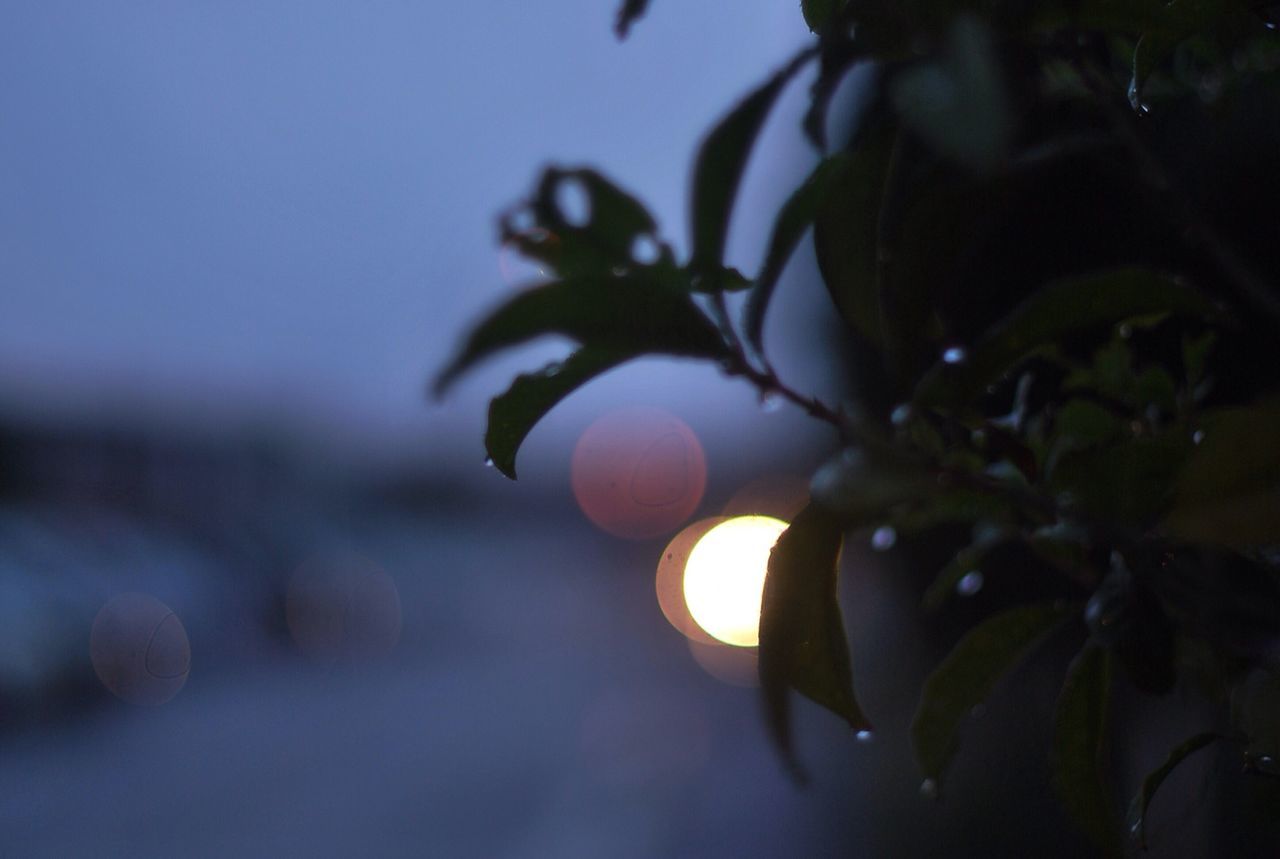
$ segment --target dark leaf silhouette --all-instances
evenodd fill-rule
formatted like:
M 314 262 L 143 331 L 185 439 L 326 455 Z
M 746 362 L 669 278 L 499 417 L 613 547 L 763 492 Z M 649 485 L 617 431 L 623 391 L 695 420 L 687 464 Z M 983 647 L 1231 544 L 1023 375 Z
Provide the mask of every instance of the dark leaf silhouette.
M 734 200 L 753 145 L 772 107 L 786 84 L 812 56 L 812 51 L 805 50 L 749 95 L 713 128 L 701 145 L 693 170 L 691 199 L 692 257 L 689 267 L 698 281 L 695 288 L 701 291 L 720 291 L 723 287 L 724 252 Z
M 486 450 L 493 465 L 511 480 L 516 478 L 515 459 L 519 448 L 530 431 L 556 404 L 585 383 L 635 356 L 633 352 L 612 350 L 598 347 L 585 347 L 576 351 L 564 361 L 551 364 L 539 371 L 518 376 L 507 391 L 492 400 L 489 409 L 485 441 Z
M 999 680 L 1024 659 L 1031 649 L 1062 623 L 1069 614 L 1068 607 L 1055 604 L 1042 604 L 1016 608 L 990 618 L 964 636 L 938 668 L 927 678 L 911 728 L 912 741 L 922 774 L 936 786 L 941 785 L 947 769 L 958 748 L 961 729 L 975 707 L 985 701 Z
M 846 720 L 856 730 L 870 730 L 871 726 L 862 712 L 854 695 L 849 649 L 836 596 L 837 564 L 843 538 L 843 524 L 838 518 L 811 504 L 796 517 L 774 548 L 763 593 L 760 627 L 759 672 L 771 733 L 795 774 L 802 773 L 791 746 L 789 693 L 794 689 Z
M 1057 704 L 1051 760 L 1055 787 L 1064 806 L 1074 820 L 1108 856 L 1122 855 L 1119 828 L 1112 797 L 1104 774 L 1104 762 L 1112 670 L 1110 652 L 1094 645 L 1089 645 L 1072 661 Z

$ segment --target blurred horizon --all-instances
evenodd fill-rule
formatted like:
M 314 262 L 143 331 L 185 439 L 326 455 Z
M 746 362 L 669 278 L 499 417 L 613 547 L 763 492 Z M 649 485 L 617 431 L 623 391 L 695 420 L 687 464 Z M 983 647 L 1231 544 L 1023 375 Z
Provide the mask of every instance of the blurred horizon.
M 167 426 L 181 432 L 276 430 L 360 457 L 415 463 L 478 453 L 486 399 L 504 388 L 512 374 L 563 354 L 564 346 L 540 342 L 501 358 L 463 382 L 444 405 L 427 401 L 426 386 L 465 331 L 506 290 L 495 241 L 495 215 L 528 192 L 545 163 L 591 164 L 641 196 L 678 250 L 687 245 L 686 178 L 700 136 L 739 98 L 802 44 L 808 32 L 790 7 L 755 1 L 727 18 L 716 1 L 655 5 L 623 43 L 612 36 L 612 5 L 566 0 L 546 8 L 513 3 L 439 8 L 387 2 L 352 11 L 339 4 L 132 4 L 126 8 L 88 10 L 69 2 L 8 4 L 2 18 L 0 108 L 10 120 L 0 132 L 0 280 L 0 414 L 63 424 Z M 732 424 L 751 408 L 753 392 L 706 367 L 651 359 L 623 369 L 572 400 L 533 439 L 568 444 L 591 416 L 638 399 L 678 411 L 688 420 Z M 769 126 L 742 192 L 743 212 L 767 212 L 813 159 L 794 122 L 807 81 L 800 81 Z M 783 367 L 796 364 L 806 385 L 822 387 L 829 372 L 792 330 L 806 303 L 773 326 Z M 729 257 L 748 271 L 757 266 L 767 222 L 735 222 Z M 782 415 L 778 441 L 808 427 L 802 415 Z

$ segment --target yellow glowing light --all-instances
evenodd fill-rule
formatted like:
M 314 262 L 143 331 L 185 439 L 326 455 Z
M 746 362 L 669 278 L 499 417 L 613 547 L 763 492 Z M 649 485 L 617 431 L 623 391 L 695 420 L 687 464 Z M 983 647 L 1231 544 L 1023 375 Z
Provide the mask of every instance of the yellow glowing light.
M 712 528 L 700 539 L 691 552 L 685 569 L 684 586 L 685 601 L 694 620 L 709 634 L 720 641 L 740 647 L 757 647 L 761 597 L 770 553 L 779 536 L 788 527 L 786 522 L 767 516 L 740 516 L 728 520 Z

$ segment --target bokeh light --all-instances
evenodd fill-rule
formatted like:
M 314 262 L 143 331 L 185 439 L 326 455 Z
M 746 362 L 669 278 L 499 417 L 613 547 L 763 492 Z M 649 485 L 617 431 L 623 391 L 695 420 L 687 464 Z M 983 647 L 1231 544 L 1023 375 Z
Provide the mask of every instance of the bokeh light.
M 97 613 L 90 632 L 90 658 L 97 677 L 110 692 L 126 702 L 142 705 L 157 705 L 169 702 L 183 687 L 189 674 L 191 651 L 185 627 L 171 608 L 149 594 L 125 593 L 113 597 Z
M 689 556 L 684 575 L 684 590 L 687 607 L 694 620 L 715 639 L 739 647 L 754 647 L 758 645 L 758 630 L 761 597 L 771 551 L 778 538 L 787 527 L 787 522 L 768 516 L 743 516 L 729 519 L 708 530 L 697 543 Z
M 571 480 L 576 502 L 591 522 L 610 534 L 630 539 L 648 539 L 672 532 L 694 513 L 706 489 L 706 463 L 703 449 L 695 434 L 683 421 L 668 412 L 650 408 L 628 408 L 609 413 L 591 424 L 578 440 L 571 462 Z
M 704 644 L 722 646 L 697 624 L 689 612 L 684 595 L 684 578 L 686 565 L 690 554 L 697 543 L 710 529 L 723 522 L 727 521 L 728 517 L 718 516 L 700 519 L 686 526 L 665 547 L 658 563 L 655 587 L 659 605 L 668 622 L 685 637 Z
M 375 659 L 388 655 L 399 641 L 402 619 L 398 589 L 390 576 L 373 562 L 356 554 L 313 557 L 298 568 L 290 581 L 286 595 L 286 622 L 296 645 L 305 653 L 323 662 L 343 662 Z

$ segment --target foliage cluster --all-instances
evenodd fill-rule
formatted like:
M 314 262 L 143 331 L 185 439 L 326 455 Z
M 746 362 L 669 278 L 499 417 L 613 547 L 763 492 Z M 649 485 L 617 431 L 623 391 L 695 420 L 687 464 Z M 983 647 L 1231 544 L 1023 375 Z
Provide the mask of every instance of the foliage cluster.
M 1077 634 L 1084 644 L 1064 674 L 1050 754 L 1066 811 L 1109 854 L 1144 838 L 1143 817 L 1160 783 L 1183 758 L 1218 740 L 1238 746 L 1246 770 L 1275 778 L 1280 744 L 1280 374 L 1273 347 L 1280 325 L 1280 48 L 1275 7 L 1242 0 L 805 0 L 801 6 L 815 41 L 736 104 L 706 135 L 691 171 L 691 255 L 680 260 L 643 204 L 593 169 L 549 168 L 526 201 L 501 218 L 501 239 L 551 271 L 551 280 L 520 291 L 480 322 L 438 381 L 439 391 L 486 356 L 550 332 L 579 344 L 567 360 L 520 377 L 491 404 L 485 444 L 496 467 L 514 479 L 516 450 L 534 423 L 575 388 L 632 358 L 660 353 L 711 361 L 770 395 L 788 399 L 837 430 L 842 449 L 812 477 L 811 501 L 774 548 L 762 606 L 760 672 L 768 720 L 790 765 L 789 694 L 797 690 L 861 729 L 868 726 L 854 693 L 848 644 L 834 593 L 841 540 L 853 529 L 889 525 L 906 537 L 962 522 L 972 533 L 924 596 L 926 608 L 942 608 L 964 575 L 1004 546 L 1024 550 L 1026 577 L 1046 598 L 997 613 L 965 635 L 925 683 L 911 733 L 925 783 L 940 791 L 965 719 L 1004 675 L 1049 636 Z M 778 276 L 801 241 L 810 233 L 831 302 L 860 350 L 857 400 L 838 409 L 797 392 L 777 378 L 761 336 Z M 737 189 L 755 140 L 779 95 L 802 70 L 817 67 L 804 128 L 821 157 L 811 175 L 779 206 L 760 269 L 749 277 L 725 265 L 724 252 Z M 1120 681 L 1155 696 L 1190 685 L 1221 708 L 1222 720 L 1179 746 L 1143 783 L 1122 826 L 1102 766 L 1111 690 Z M 869 95 L 850 140 L 826 140 L 828 105 L 853 67 L 868 69 Z M 628 0 L 618 16 L 622 36 L 647 3 Z M 742 318 L 733 318 L 725 294 L 745 290 Z M 565 204 L 568 191 L 586 199 L 585 214 Z

